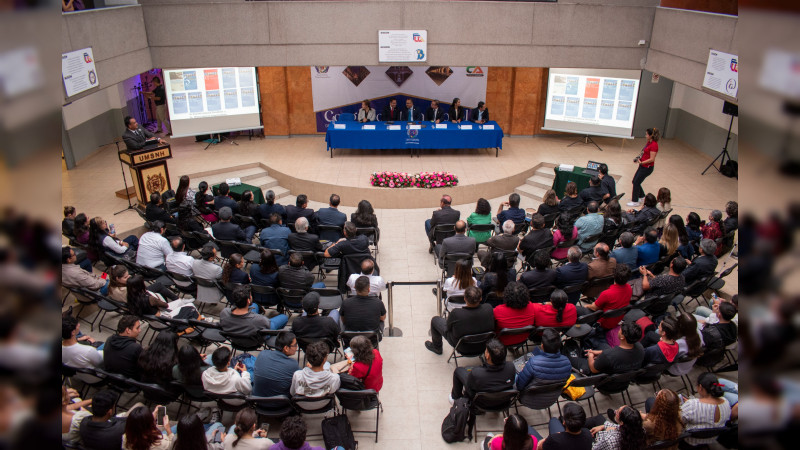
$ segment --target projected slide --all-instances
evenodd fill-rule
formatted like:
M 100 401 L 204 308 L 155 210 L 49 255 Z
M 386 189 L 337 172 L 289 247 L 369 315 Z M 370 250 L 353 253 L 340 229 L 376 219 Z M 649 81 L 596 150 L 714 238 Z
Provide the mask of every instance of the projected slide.
M 171 123 L 174 137 L 190 136 L 262 128 L 255 68 L 251 67 L 228 67 L 224 68 L 203 68 L 164 70 L 164 77 Z
M 570 69 L 550 68 L 544 129 L 590 135 L 631 138 L 639 87 L 641 72 L 633 70 L 591 69 Z

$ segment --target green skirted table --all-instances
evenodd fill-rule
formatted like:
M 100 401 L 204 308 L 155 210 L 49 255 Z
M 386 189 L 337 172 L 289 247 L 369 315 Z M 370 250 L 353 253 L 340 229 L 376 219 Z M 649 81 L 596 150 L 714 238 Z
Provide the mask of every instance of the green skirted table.
M 555 178 L 552 186 L 556 194 L 559 198 L 563 198 L 565 194 L 564 193 L 567 183 L 571 181 L 576 183 L 578 191 L 579 192 L 589 186 L 589 181 L 593 176 L 585 173 L 584 172 L 585 168 L 579 167 L 575 167 L 571 172 L 561 171 L 557 166 L 554 168 Z
M 229 194 L 234 200 L 239 201 L 241 200 L 241 195 L 245 192 L 243 191 L 252 190 L 254 198 L 253 201 L 256 204 L 261 204 L 265 203 L 264 193 L 260 187 L 243 183 L 236 186 L 229 186 Z M 218 190 L 219 185 L 217 184 L 212 186 L 212 192 L 214 196 L 219 195 Z

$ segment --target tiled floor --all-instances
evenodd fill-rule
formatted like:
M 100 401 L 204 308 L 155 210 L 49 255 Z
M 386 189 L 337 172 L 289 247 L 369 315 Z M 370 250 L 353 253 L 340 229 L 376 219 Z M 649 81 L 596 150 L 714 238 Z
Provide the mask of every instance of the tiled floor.
M 594 146 L 565 147 L 572 139 L 547 137 L 506 137 L 500 159 L 484 151 L 450 152 L 424 152 L 421 158 L 412 159 L 402 152 L 375 152 L 337 151 L 333 160 L 328 158 L 322 136 L 248 141 L 240 137 L 240 145 L 221 144 L 204 151 L 203 146 L 188 139 L 172 140 L 174 157 L 169 163 L 174 185 L 181 174 L 257 161 L 300 178 L 336 184 L 364 187 L 364 199 L 375 191 L 368 186 L 369 173 L 378 170 L 410 171 L 448 170 L 458 174 L 462 183 L 472 184 L 506 177 L 534 166 L 542 161 L 583 165 L 589 159 L 607 162 L 613 173 L 621 173 L 618 192 L 630 192 L 630 180 L 636 167 L 631 161 L 642 144 L 641 140 L 622 142 L 614 139 L 598 139 L 604 150 L 601 154 Z M 454 364 L 426 350 L 423 344 L 428 337 L 430 320 L 437 312 L 430 285 L 395 287 L 393 293 L 393 325 L 402 331 L 402 337 L 385 338 L 381 344 L 385 383 L 380 397 L 385 409 L 381 415 L 380 440 L 376 445 L 370 435 L 357 435 L 361 449 L 475 448 L 476 444 L 445 445 L 440 436 L 440 425 L 449 408 L 448 398 Z M 645 190 L 654 192 L 663 185 L 671 188 L 674 212 L 684 216 L 692 210 L 706 217 L 710 209 L 724 209 L 725 202 L 737 199 L 737 182 L 712 171 L 699 175 L 711 159 L 678 141 L 662 140 L 655 173 L 644 182 Z M 376 211 L 381 229 L 379 264 L 382 276 L 391 281 L 436 281 L 440 274 L 427 250 L 428 246 L 422 224 L 436 205 L 420 205 L 417 209 L 380 209 Z M 84 161 L 75 170 L 62 172 L 62 201 L 92 216 L 99 215 L 115 223 L 118 230 L 129 230 L 140 226 L 142 222 L 134 212 L 112 216 L 128 204 L 114 196 L 113 191 L 124 188 L 114 148 L 107 148 Z M 349 415 L 355 429 L 374 428 L 374 412 Z M 478 418 L 480 429 L 502 429 L 502 419 L 495 415 Z M 650 386 L 630 388 L 634 401 L 641 402 L 653 392 Z M 533 423 L 547 422 L 547 413 L 519 409 Z M 598 394 L 598 402 L 602 411 L 620 404 L 619 396 L 609 399 Z M 455 206 L 465 218 L 474 208 L 474 204 L 462 204 L 455 198 Z M 735 271 L 724 290 L 730 294 L 738 291 Z M 540 202 L 523 197 L 522 208 L 536 208 Z M 662 385 L 677 389 L 682 383 L 668 377 Z M 318 432 L 318 420 L 312 418 L 310 432 Z M 504 198 L 492 198 L 493 211 Z M 355 208 L 343 206 L 342 211 L 349 215 Z M 323 204 L 312 201 L 310 207 L 317 209 Z M 465 366 L 478 360 L 464 359 Z M 303 166 L 302 174 L 292 168 Z M 293 196 L 282 203 L 294 203 Z

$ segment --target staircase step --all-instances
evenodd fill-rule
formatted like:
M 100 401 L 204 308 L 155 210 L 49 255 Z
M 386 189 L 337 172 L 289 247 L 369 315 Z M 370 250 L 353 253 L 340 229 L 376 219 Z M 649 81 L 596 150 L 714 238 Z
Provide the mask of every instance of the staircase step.
M 551 180 L 555 179 L 555 174 L 552 167 L 540 167 L 535 171 L 535 175 L 551 179 Z
M 254 180 L 268 175 L 267 171 L 260 167 L 249 168 L 240 170 L 224 172 L 212 175 L 204 179 L 210 185 L 218 184 L 230 178 L 239 178 L 243 183 L 252 184 L 249 180 Z
M 543 177 L 537 174 L 531 177 L 526 180 L 526 184 L 544 189 L 545 191 L 551 188 L 553 184 L 553 179 L 549 178 Z
M 291 196 L 291 192 L 287 189 L 283 187 L 279 186 L 275 186 L 271 188 L 275 194 L 277 200 L 278 199 L 284 198 L 290 196 Z M 291 204 L 295 203 L 294 202 L 293 200 Z
M 543 197 L 547 189 L 542 189 L 541 187 L 535 186 L 528 184 L 524 184 L 520 186 L 517 186 L 514 190 L 515 193 L 540 201 Z
M 260 187 L 264 191 L 271 189 L 279 185 L 277 180 L 267 175 L 263 175 L 253 179 L 249 179 L 246 183 L 251 185 Z

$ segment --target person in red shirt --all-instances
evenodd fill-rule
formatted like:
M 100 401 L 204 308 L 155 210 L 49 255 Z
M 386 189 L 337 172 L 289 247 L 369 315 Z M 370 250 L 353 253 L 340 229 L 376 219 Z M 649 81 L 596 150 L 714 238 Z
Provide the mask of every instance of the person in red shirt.
M 596 301 L 585 308 L 579 307 L 578 313 L 581 315 L 587 314 L 593 311 L 601 310 L 605 311 L 622 308 L 630 304 L 632 293 L 632 287 L 627 283 L 630 276 L 630 270 L 626 264 L 620 264 L 615 267 L 614 274 L 614 284 L 600 294 Z M 604 332 L 615 328 L 623 318 L 622 316 L 611 318 L 599 318 L 598 323 Z
M 575 324 L 577 317 L 577 313 L 576 306 L 568 302 L 567 294 L 562 289 L 556 289 L 551 293 L 550 302 L 542 304 L 538 303 L 533 303 L 534 309 L 534 325 L 538 327 L 570 327 Z
M 378 350 L 374 348 L 370 340 L 363 336 L 356 336 L 350 342 L 350 346 L 353 351 L 355 361 L 349 370 L 349 374 L 361 380 L 364 384 L 365 389 L 371 389 L 379 392 L 383 384 L 382 367 L 383 360 Z
M 657 344 L 645 348 L 645 359 L 644 364 L 657 364 L 670 363 L 674 361 L 679 351 L 679 347 L 676 341 L 679 334 L 677 320 L 674 316 L 669 315 L 658 325 L 659 340 Z
M 528 291 L 524 284 L 516 282 L 509 282 L 506 286 L 503 294 L 504 304 L 498 306 L 494 308 L 494 313 L 497 333 L 504 328 L 520 328 L 534 324 L 534 314 L 535 306 L 530 302 Z M 499 336 L 499 340 L 506 346 L 511 345 L 518 344 L 528 339 L 529 334 L 520 334 L 516 335 Z
M 660 137 L 660 131 L 656 128 L 648 128 L 646 131 L 646 144 L 642 151 L 642 156 L 635 159 L 639 166 L 633 178 L 633 182 L 632 201 L 627 204 L 628 207 L 635 207 L 640 206 L 639 200 L 646 195 L 642 187 L 643 181 L 654 172 L 654 161 L 657 155 L 658 150 L 658 146 L 657 142 Z

